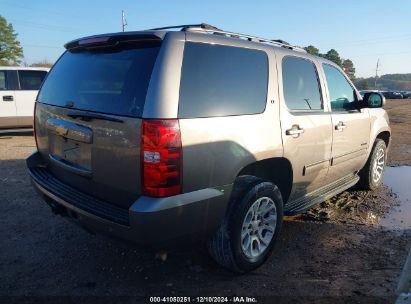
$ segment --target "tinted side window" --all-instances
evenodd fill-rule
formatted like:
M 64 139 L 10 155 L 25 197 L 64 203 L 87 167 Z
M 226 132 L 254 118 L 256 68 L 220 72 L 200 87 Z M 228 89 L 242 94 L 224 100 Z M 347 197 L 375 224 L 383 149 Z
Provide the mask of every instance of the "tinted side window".
M 0 90 L 5 90 L 7 89 L 6 82 L 6 71 L 0 71 Z
M 305 59 L 294 57 L 284 57 L 282 64 L 283 88 L 285 101 L 289 110 L 319 110 L 323 109 L 323 104 L 322 102 L 316 69 L 313 63 Z
M 339 70 L 334 67 L 327 64 L 323 64 L 323 67 L 326 78 L 330 98 L 331 106 L 332 111 L 342 111 L 351 109 L 353 107 L 353 103 L 356 101 L 355 94 L 354 90 L 347 80 Z
M 179 117 L 186 118 L 237 115 L 262 113 L 266 105 L 268 78 L 268 59 L 266 53 L 262 51 L 235 47 L 188 42 L 185 47 L 180 90 Z
M 38 90 L 40 87 L 47 73 L 46 71 L 29 71 L 19 70 L 18 73 L 20 84 L 20 89 L 23 90 Z

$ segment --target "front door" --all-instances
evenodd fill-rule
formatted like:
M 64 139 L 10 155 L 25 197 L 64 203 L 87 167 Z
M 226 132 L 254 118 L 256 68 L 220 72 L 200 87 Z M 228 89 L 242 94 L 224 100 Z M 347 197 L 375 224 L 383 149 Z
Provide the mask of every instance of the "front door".
M 279 87 L 281 101 L 280 106 L 282 134 L 284 150 L 284 157 L 291 161 L 293 169 L 293 188 L 290 197 L 290 201 L 297 199 L 326 184 L 325 178 L 328 170 L 331 156 L 332 130 L 331 115 L 324 106 L 321 87 L 319 83 L 319 79 L 316 64 L 309 59 L 291 56 L 279 56 L 278 66 L 281 67 L 279 73 L 283 75 Z
M 11 128 L 17 126 L 16 108 L 15 97 L 15 92 L 11 85 L 11 73 L 15 71 L 5 70 L 0 70 L 0 128 Z
M 334 180 L 355 172 L 362 168 L 366 160 L 368 145 L 369 145 L 370 121 L 368 109 L 358 109 L 358 97 L 353 87 L 340 70 L 335 67 L 328 64 L 323 64 L 323 69 L 328 90 L 328 98 L 330 102 L 333 131 L 332 157 L 331 164 L 327 179 Z

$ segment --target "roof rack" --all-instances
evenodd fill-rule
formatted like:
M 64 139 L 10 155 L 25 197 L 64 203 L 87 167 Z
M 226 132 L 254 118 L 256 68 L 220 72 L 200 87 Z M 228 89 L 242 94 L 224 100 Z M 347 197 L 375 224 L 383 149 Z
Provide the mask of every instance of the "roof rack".
M 297 46 L 291 45 L 284 41 L 279 39 L 276 40 L 274 39 L 261 38 L 259 37 L 232 32 L 222 30 L 214 26 L 204 23 L 199 24 L 180 25 L 163 27 L 150 29 L 148 30 L 160 30 L 177 29 L 181 29 L 181 31 L 194 32 L 200 32 L 217 35 L 222 35 L 233 38 L 245 39 L 246 40 L 256 42 L 272 44 L 278 46 L 293 50 L 301 51 L 302 52 L 307 52 L 302 48 Z

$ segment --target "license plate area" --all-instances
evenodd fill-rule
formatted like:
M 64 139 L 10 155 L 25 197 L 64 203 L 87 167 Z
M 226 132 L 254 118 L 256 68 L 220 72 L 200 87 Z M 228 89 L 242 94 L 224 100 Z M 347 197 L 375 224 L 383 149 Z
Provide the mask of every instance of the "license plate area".
M 51 155 L 60 159 L 66 163 L 73 165 L 77 167 L 86 169 L 91 171 L 91 144 L 88 144 L 80 142 L 67 138 L 54 134 L 49 134 L 50 152 Z

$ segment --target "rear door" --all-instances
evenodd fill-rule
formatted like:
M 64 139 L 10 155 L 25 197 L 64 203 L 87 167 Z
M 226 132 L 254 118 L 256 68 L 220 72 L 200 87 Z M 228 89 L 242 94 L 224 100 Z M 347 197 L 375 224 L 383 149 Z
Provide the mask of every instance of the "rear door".
M 46 71 L 28 70 L 17 70 L 19 82 L 18 88 L 15 92 L 15 97 L 17 114 L 17 118 L 19 126 L 32 126 L 32 119 L 33 115 L 34 105 L 38 91 L 47 73 Z
M 333 66 L 328 64 L 323 64 L 323 69 L 328 90 L 328 97 L 332 113 L 331 114 L 333 126 L 333 134 L 332 157 L 331 165 L 328 176 L 329 180 L 335 180 L 360 170 L 366 160 L 368 145 L 369 145 L 370 123 L 370 119 L 368 109 L 358 109 L 358 98 L 355 90 L 351 84 L 340 70 Z
M 17 126 L 16 108 L 15 97 L 15 93 L 12 80 L 14 75 L 15 71 L 9 70 L 0 70 L 0 128 L 11 128 Z
M 62 182 L 83 192 L 125 208 L 129 207 L 140 196 L 140 140 L 141 120 L 148 86 L 160 46 L 161 39 L 154 41 L 122 41 L 108 45 L 103 44 L 90 47 L 76 47 L 67 51 L 52 68 L 39 93 L 36 111 L 36 132 L 39 150 L 50 172 Z
M 332 133 L 331 116 L 324 104 L 323 99 L 323 92 L 320 85 L 317 65 L 309 59 L 300 57 L 290 56 L 281 56 L 278 63 L 281 68 L 280 73 L 282 73 L 282 84 L 280 81 L 280 97 L 284 100 L 280 103 L 281 117 L 281 123 L 284 152 L 284 156 L 291 161 L 293 168 L 293 189 L 289 200 L 296 199 L 326 184 L 325 177 L 328 171 L 331 154 Z

